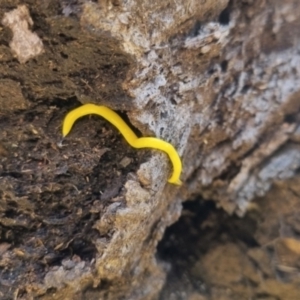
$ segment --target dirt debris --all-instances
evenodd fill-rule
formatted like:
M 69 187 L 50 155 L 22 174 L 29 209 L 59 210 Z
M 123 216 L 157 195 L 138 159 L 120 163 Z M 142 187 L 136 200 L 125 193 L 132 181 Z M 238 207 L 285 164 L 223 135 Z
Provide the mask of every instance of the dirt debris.
M 165 237 L 159 246 L 159 256 L 170 263 L 166 284 L 161 294 L 161 300 L 169 299 L 176 300 L 190 299 L 213 300 L 263 299 L 298 300 L 300 294 L 299 281 L 300 283 L 299 220 L 298 216 L 300 193 L 299 187 L 300 177 L 298 177 L 285 181 L 279 181 L 266 196 L 256 199 L 244 218 L 231 217 L 216 209 L 213 203 L 207 202 L 188 201 L 184 205 L 185 209 L 180 220 L 167 230 Z

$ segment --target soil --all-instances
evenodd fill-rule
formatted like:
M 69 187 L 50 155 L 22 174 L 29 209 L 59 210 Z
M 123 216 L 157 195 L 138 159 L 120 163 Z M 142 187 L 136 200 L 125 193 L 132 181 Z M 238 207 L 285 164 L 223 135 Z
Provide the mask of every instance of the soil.
M 112 38 L 96 32 L 91 28 L 82 28 L 80 21 L 76 15 L 70 11 L 68 17 L 62 15 L 63 7 L 62 2 L 57 0 L 51 1 L 28 1 L 21 2 L 29 8 L 30 17 L 33 21 L 33 25 L 30 29 L 37 34 L 43 43 L 44 51 L 39 56 L 21 64 L 13 54 L 9 47 L 12 36 L 12 32 L 9 27 L 1 26 L 0 37 L 0 84 L 9 82 L 14 89 L 9 93 L 2 93 L 0 100 L 1 108 L 5 107 L 9 110 L 19 109 L 26 105 L 42 103 L 48 106 L 53 105 L 64 106 L 69 99 L 77 99 L 81 102 L 91 102 L 105 104 L 109 104 L 112 109 L 127 110 L 132 109 L 131 101 L 123 90 L 121 85 L 133 61 L 131 57 L 120 50 L 118 42 Z M 0 8 L 1 21 L 5 13 L 16 8 L 18 1 L 1 1 Z M 11 95 L 14 90 L 21 91 L 22 102 L 23 106 L 15 104 L 11 107 L 7 107 L 6 102 L 11 103 Z
M 300 248 L 299 237 L 300 221 L 299 216 L 300 176 L 285 182 L 277 182 L 273 189 L 263 198 L 259 198 L 254 201 L 245 217 L 230 216 L 222 210 L 216 208 L 213 202 L 198 199 L 184 203 L 184 210 L 181 219 L 168 229 L 158 248 L 158 257 L 163 261 L 168 263 L 168 278 L 160 297 L 161 300 L 167 299 L 172 300 L 244 300 L 252 299 L 267 300 L 298 300 L 300 296 Z
M 102 211 L 118 197 L 118 201 L 125 204 L 123 183 L 147 159 L 149 151 L 137 151 L 129 146 L 115 128 L 99 117 L 86 117 L 77 121 L 69 136 L 62 141 L 61 130 L 62 121 L 67 112 L 86 102 L 105 105 L 109 102 L 109 107 L 118 110 L 126 120 L 126 112 L 132 108 L 130 100 L 123 91 L 121 84 L 132 61 L 130 57 L 120 50 L 116 41 L 90 33 L 89 29 L 82 29 L 75 15 L 71 14 L 69 18 L 59 17 L 62 7 L 60 1 L 23 1 L 28 5 L 34 25 L 32 29 L 43 41 L 44 53 L 22 65 L 8 48 L 12 33 L 9 28 L 0 26 L 0 164 L 0 299 L 12 299 L 26 297 L 26 291 L 32 290 L 31 283 L 42 283 L 45 274 L 52 266 L 61 265 L 67 258 L 85 261 L 87 265 L 92 264 L 97 251 L 93 243 L 96 239 L 103 237 L 109 240 L 111 233 L 109 229 L 102 232 L 93 228 L 93 224 L 101 217 Z M 15 9 L 19 1 L 0 1 L 0 20 L 5 12 Z
M 47 107 L 40 105 L 24 114 L 15 114 L 1 118 L 0 125 L 1 129 L 0 138 L 2 147 L 0 173 L 0 233 L 1 247 L 10 252 L 9 257 L 3 255 L 0 264 L 0 292 L 6 292 L 31 280 L 36 282 L 48 268 L 54 265 L 60 265 L 62 260 L 78 255 L 82 260 L 91 261 L 97 253 L 93 241 L 100 237 L 109 238 L 110 232 L 99 232 L 91 227 L 101 216 L 101 211 L 108 205 L 112 203 L 117 195 L 119 202 L 123 192 L 123 185 L 131 172 L 135 172 L 145 157 L 146 151 L 137 151 L 128 146 L 120 134 L 107 122 L 96 117 L 84 118 L 78 121 L 70 135 L 62 141 L 60 130 L 62 120 L 65 114 L 71 107 L 67 108 Z

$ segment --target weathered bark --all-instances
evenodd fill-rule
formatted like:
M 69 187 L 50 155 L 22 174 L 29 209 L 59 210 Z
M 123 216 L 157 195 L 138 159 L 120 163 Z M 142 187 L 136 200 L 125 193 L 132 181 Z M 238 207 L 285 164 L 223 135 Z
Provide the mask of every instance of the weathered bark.
M 155 299 L 164 285 L 166 271 L 155 259 L 156 248 L 167 227 L 180 217 L 182 201 L 199 196 L 214 201 L 229 213 L 245 214 L 253 198 L 264 195 L 276 180 L 292 177 L 300 166 L 299 127 L 300 46 L 299 42 L 300 8 L 297 0 L 275 1 L 182 0 L 174 1 L 24 1 L 24 7 L 17 1 L 6 1 L 0 3 L 1 32 L 0 127 L 0 186 L 1 272 L 0 291 L 2 299 L 28 299 L 38 296 L 42 299 Z M 185 183 L 179 188 L 167 183 L 171 168 L 165 155 L 155 151 L 137 151 L 127 146 L 122 137 L 107 123 L 96 118 L 82 120 L 60 148 L 60 126 L 66 111 L 86 102 L 105 105 L 119 111 L 141 134 L 159 137 L 173 144 L 181 155 L 184 167 L 181 179 Z

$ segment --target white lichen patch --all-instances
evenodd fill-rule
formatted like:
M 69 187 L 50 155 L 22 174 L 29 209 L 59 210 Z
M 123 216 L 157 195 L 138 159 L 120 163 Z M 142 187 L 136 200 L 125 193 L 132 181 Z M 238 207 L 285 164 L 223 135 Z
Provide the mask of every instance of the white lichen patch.
M 57 288 L 59 289 L 65 286 L 73 286 L 76 290 L 80 285 L 80 281 L 85 280 L 89 280 L 91 277 L 91 267 L 86 262 L 82 261 L 76 261 L 76 257 L 72 260 L 67 259 L 62 262 L 62 266 L 56 267 L 51 268 L 45 277 L 44 281 L 46 289 L 53 288 Z M 78 260 L 78 256 L 77 259 Z
M 228 36 L 229 32 L 229 26 L 224 26 L 214 22 L 210 22 L 205 26 L 198 32 L 197 36 L 193 37 L 189 37 L 185 40 L 184 47 L 188 49 L 200 49 L 203 54 L 207 53 L 211 49 L 210 44 L 223 43 L 224 43 L 225 38 Z
M 31 58 L 35 57 L 43 52 L 43 44 L 41 40 L 36 33 L 32 32 L 29 28 L 34 24 L 30 16 L 28 9 L 25 5 L 19 5 L 16 9 L 4 14 L 2 21 L 3 25 L 8 27 L 12 30 L 13 34 L 13 38 L 9 45 L 11 49 L 19 61 L 21 63 L 25 63 Z

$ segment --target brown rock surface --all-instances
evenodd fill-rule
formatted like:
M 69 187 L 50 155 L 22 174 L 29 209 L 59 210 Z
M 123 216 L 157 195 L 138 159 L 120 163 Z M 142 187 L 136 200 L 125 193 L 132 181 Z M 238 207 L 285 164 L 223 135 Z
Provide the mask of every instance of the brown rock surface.
M 298 300 L 300 295 L 299 280 L 299 261 L 300 257 L 299 236 L 299 188 L 300 178 L 298 176 L 284 182 L 277 182 L 266 196 L 254 200 L 252 207 L 243 218 L 228 215 L 214 206 L 213 202 L 189 201 L 184 204 L 183 214 L 179 221 L 169 228 L 166 235 L 159 246 L 159 258 L 168 261 L 171 267 L 168 272 L 168 278 L 160 296 L 160 300 L 169 299 L 173 300 L 194 299 L 208 300 L 263 299 Z

